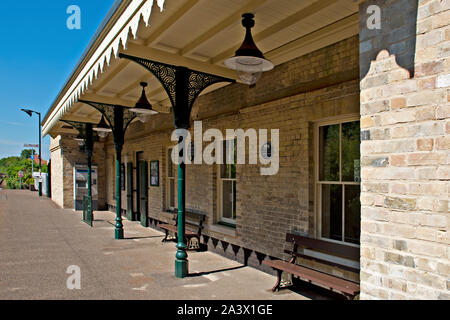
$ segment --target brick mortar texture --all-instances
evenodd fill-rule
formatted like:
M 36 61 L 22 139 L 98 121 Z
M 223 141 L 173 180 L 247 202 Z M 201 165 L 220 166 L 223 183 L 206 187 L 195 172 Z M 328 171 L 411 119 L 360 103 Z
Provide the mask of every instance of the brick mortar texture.
M 60 207 L 74 209 L 74 193 L 73 180 L 74 182 L 73 169 L 76 164 L 87 164 L 87 157 L 85 152 L 81 151 L 77 141 L 74 140 L 75 136 L 64 135 L 51 140 L 52 192 L 52 198 Z M 100 209 L 105 209 L 105 184 L 104 159 L 105 155 L 103 143 L 96 142 L 94 146 L 94 151 L 92 159 L 93 165 L 98 165 L 98 173 L 97 177 L 98 181 L 98 205 Z
M 450 299 L 450 240 L 448 229 L 450 222 L 448 207 L 450 187 L 449 181 L 450 173 L 449 135 L 450 131 L 450 58 L 450 0 L 428 0 L 410 1 L 398 0 L 394 1 L 367 1 L 361 5 L 360 35 L 361 47 L 368 48 L 368 40 L 373 46 L 374 58 L 367 73 L 362 75 L 361 86 L 361 124 L 363 140 L 361 144 L 362 181 L 361 200 L 361 299 Z M 392 26 L 374 35 L 364 29 L 365 18 L 364 11 L 367 6 L 375 3 L 380 5 L 383 12 L 398 13 L 397 26 Z M 402 20 L 403 12 L 409 12 L 411 4 L 417 4 L 415 17 Z M 396 28 L 410 31 L 412 23 L 415 27 L 412 38 L 395 32 Z M 371 52 L 364 52 L 359 59 L 364 65 Z M 403 53 L 395 51 L 401 47 L 410 48 Z M 411 47 L 411 38 L 416 45 Z M 386 33 L 397 36 L 386 37 Z
M 353 37 L 279 66 L 268 75 L 264 76 L 253 89 L 239 84 L 230 85 L 200 97 L 194 107 L 191 120 L 203 120 L 203 129 L 216 128 L 225 133 L 225 129 L 248 128 L 280 129 L 280 169 L 276 176 L 260 176 L 260 165 L 237 165 L 237 226 L 234 232 L 222 232 L 213 227 L 218 220 L 217 205 L 217 166 L 201 165 L 187 165 L 186 182 L 186 205 L 188 210 L 205 213 L 207 217 L 204 233 L 209 249 L 252 266 L 271 272 L 270 268 L 263 268 L 260 262 L 270 256 L 288 259 L 284 252 L 289 246 L 285 244 L 285 233 L 290 232 L 304 232 L 314 237 L 315 229 L 313 159 L 314 146 L 313 121 L 348 115 L 359 115 L 358 50 L 358 37 Z M 160 160 L 160 187 L 149 187 L 149 216 L 151 220 L 170 221 L 170 215 L 165 212 L 165 193 L 167 181 L 167 147 L 175 143 L 170 141 L 173 125 L 172 114 L 161 114 L 144 124 L 136 122 L 131 125 L 126 135 L 122 161 L 135 162 L 135 152 L 143 151 L 143 160 Z M 112 196 L 114 147 L 110 136 L 106 144 L 106 200 L 109 205 L 116 205 Z M 328 272 L 358 281 L 359 275 L 326 268 Z M 122 192 L 122 208 L 126 208 L 126 191 Z

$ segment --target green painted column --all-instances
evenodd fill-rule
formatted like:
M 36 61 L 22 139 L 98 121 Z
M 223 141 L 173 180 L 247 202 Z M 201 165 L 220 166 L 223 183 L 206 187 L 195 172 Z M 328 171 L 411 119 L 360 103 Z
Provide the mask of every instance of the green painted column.
M 174 117 L 174 125 L 176 129 L 188 129 L 190 126 L 190 113 L 194 102 L 202 90 L 213 84 L 220 82 L 235 82 L 234 80 L 216 76 L 211 74 L 195 71 L 185 67 L 166 64 L 122 53 L 119 53 L 119 57 L 131 60 L 141 65 L 151 72 L 161 82 L 171 101 Z M 187 277 L 188 273 L 188 262 L 186 250 L 187 246 L 185 242 L 185 163 L 180 163 L 178 166 L 178 234 L 177 250 L 175 262 L 175 276 L 179 278 Z M 168 77 L 167 74 L 175 74 L 175 77 Z M 179 132 L 179 142 L 182 138 L 182 134 Z
M 91 200 L 92 202 L 92 165 L 93 143 L 93 133 L 92 124 L 87 123 L 85 126 L 85 142 L 87 157 L 88 175 L 87 179 L 88 189 L 88 196 Z M 92 203 L 91 206 L 92 208 Z
M 179 278 L 185 278 L 188 274 L 188 256 L 186 252 L 187 246 L 185 242 L 185 164 L 183 160 L 178 166 L 178 219 L 177 223 L 178 229 L 178 241 L 176 246 L 177 250 L 175 264 L 175 276 Z M 183 141 L 184 138 L 181 135 L 179 138 L 179 142 Z M 181 153 L 180 156 L 184 156 Z
M 92 172 L 91 168 L 92 164 L 91 165 L 92 159 L 90 158 L 92 158 L 91 154 L 88 153 L 87 161 L 88 169 L 88 175 L 87 179 L 88 189 L 88 196 L 91 200 L 92 198 Z
M 124 238 L 124 234 L 121 213 L 121 177 L 120 166 L 121 158 L 122 146 L 116 144 L 116 214 L 115 235 L 115 239 L 122 239 Z
M 178 237 L 177 250 L 175 262 L 175 276 L 178 278 L 183 278 L 189 275 L 188 266 L 188 256 L 186 251 L 187 247 L 185 240 L 185 191 L 186 187 L 185 182 L 185 178 L 186 168 L 184 160 L 184 148 L 180 150 L 179 156 L 182 160 L 178 165 L 178 233 Z M 190 124 L 189 90 L 189 83 L 190 73 L 188 69 L 184 67 L 177 67 L 176 72 L 176 86 L 174 114 L 174 123 L 178 137 L 179 145 L 185 144 L 186 134 Z

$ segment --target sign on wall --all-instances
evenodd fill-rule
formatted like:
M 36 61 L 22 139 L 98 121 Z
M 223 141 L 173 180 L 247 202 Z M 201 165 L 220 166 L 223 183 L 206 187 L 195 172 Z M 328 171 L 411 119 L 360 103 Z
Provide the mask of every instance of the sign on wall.
M 159 186 L 159 161 L 157 160 L 150 162 L 150 185 L 153 186 Z

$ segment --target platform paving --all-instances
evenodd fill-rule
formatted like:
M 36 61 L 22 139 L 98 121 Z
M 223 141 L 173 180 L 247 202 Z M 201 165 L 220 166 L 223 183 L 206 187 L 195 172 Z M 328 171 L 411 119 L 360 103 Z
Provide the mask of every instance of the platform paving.
M 125 240 L 114 240 L 114 214 L 106 211 L 96 212 L 93 229 L 81 221 L 81 213 L 59 208 L 48 198 L 39 198 L 36 192 L 12 190 L 0 190 L 0 299 L 133 299 L 208 300 L 217 299 L 250 300 L 293 299 L 304 300 L 309 298 L 287 289 L 275 294 L 270 291 L 275 279 L 273 276 L 210 252 L 189 252 L 190 276 L 181 280 L 174 276 L 175 243 L 162 243 L 163 233 L 150 228 L 144 228 L 137 222 L 132 222 L 124 219 Z M 68 267 L 73 265 L 79 266 L 81 275 L 81 289 L 68 290 L 66 282 L 69 276 L 66 272 Z

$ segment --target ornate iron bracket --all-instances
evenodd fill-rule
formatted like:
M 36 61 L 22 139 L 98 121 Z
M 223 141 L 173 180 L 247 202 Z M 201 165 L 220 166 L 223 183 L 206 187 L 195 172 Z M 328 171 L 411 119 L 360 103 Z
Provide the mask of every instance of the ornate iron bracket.
M 97 133 L 92 130 L 92 128 L 93 124 L 91 123 L 66 120 L 61 120 L 61 121 L 66 123 L 76 129 L 83 138 L 86 152 L 92 154 L 93 150 L 94 142 L 99 141 L 99 137 Z
M 136 114 L 128 110 L 128 108 L 120 105 L 116 105 L 98 102 L 90 101 L 80 99 L 79 102 L 87 104 L 96 109 L 103 115 L 113 131 L 114 141 L 116 145 L 123 146 L 124 142 L 124 138 L 126 130 L 131 122 L 137 117 Z
M 159 81 L 167 93 L 173 107 L 175 120 L 175 128 L 189 128 L 190 116 L 193 104 L 202 91 L 213 84 L 221 82 L 230 82 L 234 84 L 235 80 L 222 77 L 207 73 L 192 70 L 186 67 L 176 66 L 154 61 L 121 53 L 119 53 L 119 57 L 130 60 L 137 63 L 145 68 L 153 74 Z

